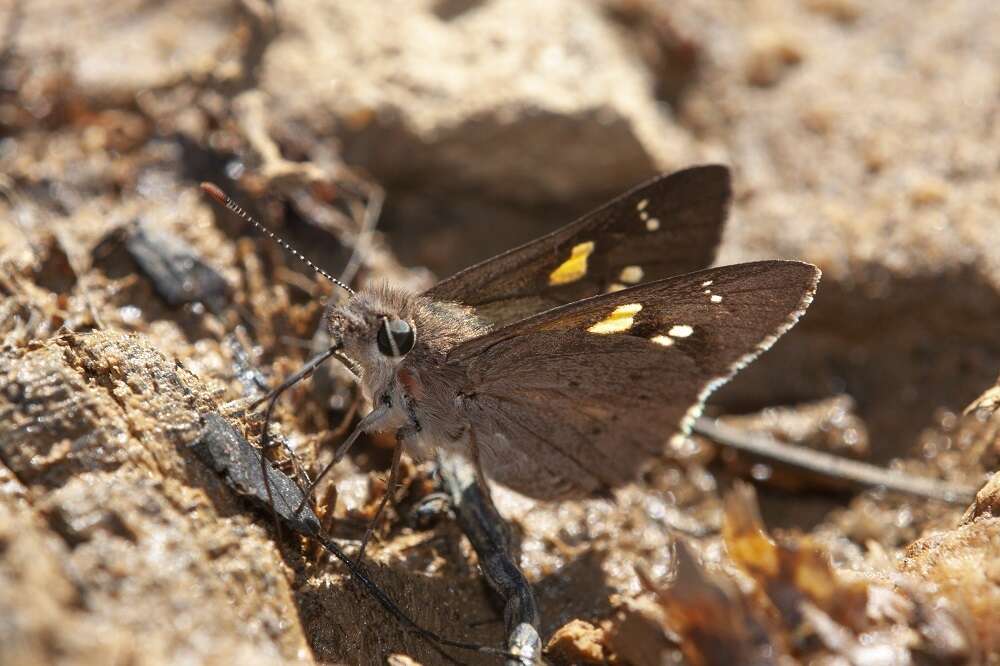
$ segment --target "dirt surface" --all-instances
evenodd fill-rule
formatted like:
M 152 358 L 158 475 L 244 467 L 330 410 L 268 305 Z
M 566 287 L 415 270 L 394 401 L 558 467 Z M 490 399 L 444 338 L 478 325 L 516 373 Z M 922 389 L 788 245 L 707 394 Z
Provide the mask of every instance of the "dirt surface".
M 719 262 L 782 256 L 816 262 L 825 275 L 810 312 L 794 330 L 714 398 L 709 411 L 734 426 L 819 450 L 984 489 L 970 507 L 853 489 L 733 453 L 696 436 L 673 444 L 645 477 L 610 498 L 542 505 L 497 487 L 493 497 L 514 528 L 521 563 L 540 600 L 543 636 L 553 663 L 1000 663 L 1000 475 L 1000 245 L 996 241 L 1000 212 L 1000 6 L 993 0 L 864 3 L 854 0 L 517 2 L 510 0 L 267 3 L 254 0 L 168 3 L 10 0 L 0 10 L 0 664 L 255 663 L 438 664 L 443 658 L 400 627 L 313 544 L 276 532 L 270 519 L 249 507 L 188 449 L 213 411 L 257 443 L 263 420 L 245 407 L 323 345 L 317 330 L 330 288 L 275 245 L 201 196 L 198 181 L 216 181 L 321 266 L 356 283 L 385 278 L 415 288 L 541 233 L 653 174 L 713 160 L 732 166 L 736 198 Z M 455 639 L 501 645 L 503 612 L 479 576 L 474 553 L 450 517 L 415 508 L 435 487 L 430 467 L 405 464 L 401 496 L 369 551 L 373 578 L 424 625 Z M 272 433 L 315 473 L 366 409 L 345 373 L 330 365 L 283 396 Z M 353 549 L 382 494 L 391 441 L 366 440 L 317 493 L 323 524 Z M 453 652 L 464 663 L 490 663 L 485 657 Z

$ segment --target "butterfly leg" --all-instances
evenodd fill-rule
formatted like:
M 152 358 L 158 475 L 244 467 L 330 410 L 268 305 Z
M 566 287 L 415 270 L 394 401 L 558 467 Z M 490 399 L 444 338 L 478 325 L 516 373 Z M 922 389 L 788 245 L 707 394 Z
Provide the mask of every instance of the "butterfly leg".
M 459 525 L 477 552 L 482 572 L 491 586 L 504 600 L 508 652 L 517 656 L 507 658 L 506 666 L 530 666 L 541 662 L 541 641 L 538 633 L 539 619 L 538 607 L 531 586 L 510 554 L 507 526 L 488 496 L 488 488 L 481 485 L 481 473 L 477 463 L 460 454 L 440 449 L 438 453 L 438 466 L 444 488 L 450 497 Z
M 398 478 L 402 454 L 407 433 L 406 428 L 401 428 L 397 431 L 396 442 L 385 490 L 374 516 L 369 523 L 356 558 L 359 563 L 363 562 L 367 544 L 380 521 L 388 500 L 395 495 L 398 483 Z
M 250 409 L 254 409 L 262 403 L 267 402 L 262 435 L 261 474 L 263 478 L 269 502 L 273 508 L 273 495 L 270 485 L 269 478 L 266 473 L 266 464 L 267 454 L 274 446 L 270 438 L 270 425 L 277 402 L 283 393 L 300 381 L 311 375 L 320 365 L 330 358 L 336 355 L 338 348 L 333 346 L 311 359 L 297 372 L 285 380 L 277 387 L 261 398 L 251 404 Z M 296 478 L 303 476 L 299 467 L 297 459 L 292 451 L 287 451 L 292 462 Z M 296 511 L 300 511 L 315 484 L 313 481 L 305 492 L 303 502 Z M 281 532 L 280 523 L 275 512 L 274 516 L 276 533 L 280 536 Z
M 383 401 L 378 407 L 374 409 L 361 419 L 348 437 L 340 445 L 336 451 L 332 460 L 323 469 L 304 491 L 305 498 L 296 511 L 300 511 L 311 496 L 313 491 L 319 483 L 330 470 L 341 461 L 362 433 L 377 427 L 377 423 L 386 416 L 389 411 L 389 405 Z

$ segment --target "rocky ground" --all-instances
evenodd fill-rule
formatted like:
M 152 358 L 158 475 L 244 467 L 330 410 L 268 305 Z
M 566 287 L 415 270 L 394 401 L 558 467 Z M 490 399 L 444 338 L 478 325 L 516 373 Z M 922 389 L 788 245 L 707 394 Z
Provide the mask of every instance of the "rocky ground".
M 746 430 L 982 490 L 971 505 L 844 488 L 735 454 L 698 437 L 672 448 L 643 479 L 607 499 L 541 505 L 496 488 L 496 500 L 514 528 L 521 563 L 538 593 L 549 659 L 556 663 L 671 663 L 1000 663 L 1000 480 L 989 475 L 1000 467 L 1000 226 L 1000 6 L 992 0 L 863 3 L 857 0 L 710 0 L 706 2 L 451 0 L 269 3 L 261 0 L 85 3 L 80 0 L 8 1 L 0 5 L 0 535 L 0 664 L 75 663 L 442 663 L 439 655 L 400 627 L 313 544 L 275 531 L 271 519 L 248 506 L 188 449 L 215 411 L 256 442 L 262 421 L 245 413 L 246 400 L 295 370 L 309 355 L 329 287 L 263 237 L 204 199 L 196 183 L 215 180 L 325 268 L 356 280 L 390 279 L 420 290 L 452 271 L 553 228 L 654 173 L 711 161 L 731 165 L 737 196 L 719 262 L 775 257 L 810 260 L 825 271 L 820 291 L 805 319 L 764 357 L 713 398 L 709 411 Z M 503 639 L 502 611 L 479 576 L 474 553 L 448 515 L 421 519 L 412 508 L 435 488 L 429 466 L 405 465 L 402 496 L 371 549 L 373 578 L 424 625 L 453 638 L 499 646 Z M 287 393 L 274 432 L 315 471 L 366 407 L 345 376 L 331 369 Z M 368 440 L 318 493 L 324 525 L 347 542 L 360 536 L 382 492 L 391 441 Z M 484 657 L 453 652 L 464 663 L 487 663 Z

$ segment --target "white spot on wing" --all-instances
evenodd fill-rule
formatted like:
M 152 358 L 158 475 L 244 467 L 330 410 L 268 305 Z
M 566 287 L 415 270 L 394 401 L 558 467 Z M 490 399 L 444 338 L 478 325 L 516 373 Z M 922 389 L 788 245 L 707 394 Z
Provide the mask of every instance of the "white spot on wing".
M 666 335 L 657 335 L 649 339 L 654 343 L 666 347 L 672 346 L 674 344 L 674 340 L 670 337 Z
M 713 284 L 714 280 L 706 280 L 700 285 L 703 287 L 709 287 Z
M 651 232 L 659 229 L 660 225 L 660 221 L 656 218 L 651 218 L 646 221 L 646 226 L 647 230 Z
M 687 443 L 687 435 L 684 433 L 676 433 L 671 437 L 669 441 L 669 445 L 673 450 L 680 451 L 684 449 Z
M 718 295 L 712 295 L 710 299 L 712 303 L 721 303 L 723 299 L 722 296 Z
M 675 338 L 686 338 L 693 334 L 694 330 L 690 325 L 675 325 L 668 331 L 668 335 Z
M 694 421 L 702 414 L 705 402 L 711 394 L 730 379 L 740 370 L 773 345 L 775 341 L 796 324 L 812 302 L 820 277 L 819 271 L 817 270 L 810 290 L 805 294 L 800 302 L 799 307 L 790 313 L 785 321 L 770 335 L 764 338 L 755 348 L 732 363 L 725 373 L 714 378 L 706 384 L 700 393 L 697 400 L 687 411 L 680 424 L 680 432 L 685 435 L 690 434 Z M 711 285 L 712 281 L 708 280 L 702 286 Z
M 644 272 L 640 265 L 630 265 L 622 269 L 619 278 L 622 282 L 629 284 L 634 284 L 640 282 L 643 278 Z
M 644 198 L 638 202 L 636 207 L 639 212 L 644 211 L 646 207 L 647 207 L 649 203 L 648 199 Z

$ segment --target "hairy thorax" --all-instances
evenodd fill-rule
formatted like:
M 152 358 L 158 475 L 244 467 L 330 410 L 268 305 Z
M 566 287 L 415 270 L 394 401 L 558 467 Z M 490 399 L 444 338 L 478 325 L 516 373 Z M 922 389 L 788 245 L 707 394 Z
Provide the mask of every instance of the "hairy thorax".
M 386 285 L 378 285 L 356 293 L 346 305 L 330 307 L 327 314 L 328 329 L 333 339 L 341 344 L 342 352 L 353 364 L 365 394 L 375 409 L 384 412 L 370 427 L 371 431 L 397 433 L 406 445 L 408 453 L 420 459 L 429 456 L 435 446 L 455 446 L 464 440 L 468 425 L 457 407 L 457 397 L 466 381 L 463 371 L 456 365 L 448 363 L 448 354 L 456 345 L 489 332 L 489 326 L 469 308 L 457 304 L 439 302 Z M 379 328 L 387 320 L 402 320 L 411 326 L 415 334 L 414 346 L 404 355 L 395 358 L 382 352 L 377 343 Z

